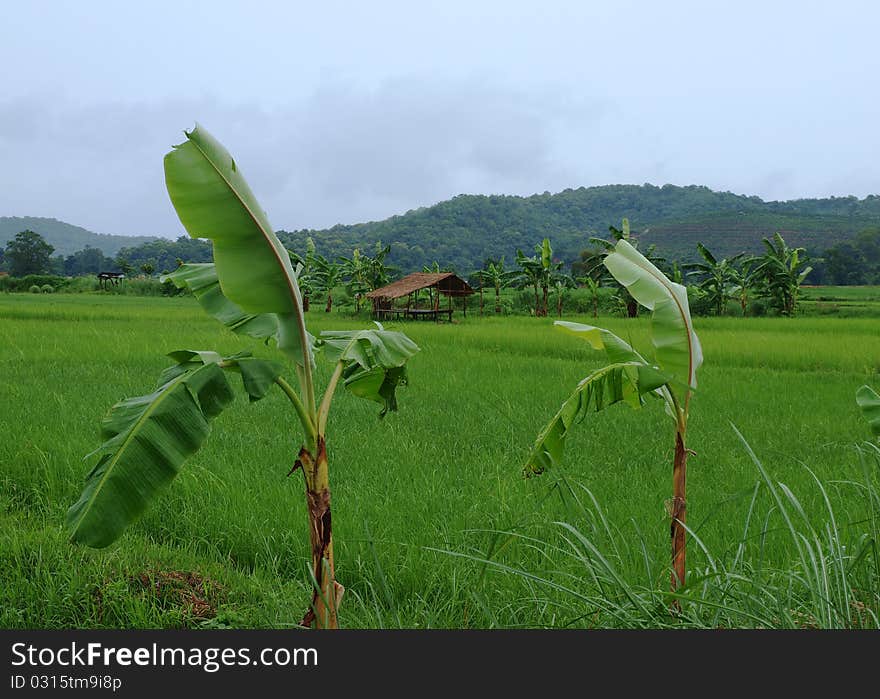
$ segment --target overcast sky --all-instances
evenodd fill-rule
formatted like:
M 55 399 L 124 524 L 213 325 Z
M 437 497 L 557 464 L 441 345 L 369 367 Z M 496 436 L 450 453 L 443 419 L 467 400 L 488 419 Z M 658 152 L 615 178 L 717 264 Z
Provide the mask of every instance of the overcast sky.
M 379 219 L 463 193 L 525 194 L 612 183 L 694 184 L 772 199 L 880 193 L 880 50 L 877 46 L 880 6 L 877 1 L 795 2 L 574 1 L 312 2 L 131 2 L 0 0 L 0 216 L 48 216 L 104 233 L 183 235 L 164 188 L 162 156 L 197 121 L 228 146 L 276 228 L 295 229 Z

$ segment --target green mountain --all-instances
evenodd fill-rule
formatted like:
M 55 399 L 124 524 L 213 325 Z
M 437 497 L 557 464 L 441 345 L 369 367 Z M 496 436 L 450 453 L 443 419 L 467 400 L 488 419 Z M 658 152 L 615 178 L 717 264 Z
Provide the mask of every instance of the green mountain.
M 648 184 L 581 188 L 524 197 L 465 195 L 381 221 L 351 225 L 338 225 L 328 229 L 279 232 L 287 247 L 303 250 L 307 236 L 313 238 L 320 253 L 328 257 L 349 256 L 354 247 L 370 249 L 378 241 L 391 246 L 388 262 L 408 271 L 436 261 L 466 273 L 480 266 L 485 258 L 505 256 L 511 262 L 518 247 L 529 255 L 543 237 L 551 237 L 556 257 L 571 263 L 594 235 L 605 237 L 610 224 L 619 226 L 623 217 L 629 218 L 634 234 L 656 245 L 659 253 L 680 260 L 694 259 L 697 240 L 720 256 L 762 251 L 761 238 L 779 230 L 790 244 L 803 246 L 816 255 L 840 241 L 852 238 L 859 230 L 880 224 L 880 196 L 807 199 L 779 202 L 715 191 L 703 186 L 655 186 Z
M 0 217 L 0 247 L 4 247 L 8 241 L 14 239 L 19 232 L 29 229 L 38 233 L 55 248 L 53 255 L 67 256 L 88 246 L 100 249 L 107 257 L 114 257 L 121 248 L 134 246 L 156 240 L 154 236 L 130 236 L 98 234 L 83 228 L 50 218 L 32 217 Z
M 517 247 L 530 254 L 543 237 L 550 237 L 556 258 L 572 263 L 589 244 L 590 235 L 606 237 L 609 225 L 619 225 L 623 216 L 630 219 L 632 232 L 646 244 L 655 244 L 660 255 L 681 261 L 695 260 L 698 241 L 723 258 L 741 252 L 762 252 L 761 239 L 779 230 L 789 244 L 804 247 L 815 256 L 840 243 L 852 240 L 860 230 L 880 226 L 880 196 L 803 199 L 780 202 L 716 191 L 702 186 L 613 185 L 573 189 L 524 197 L 503 195 L 461 195 L 429 207 L 420 208 L 382 221 L 336 226 L 323 230 L 278 231 L 283 242 L 291 249 L 305 251 L 307 237 L 313 237 L 319 253 L 327 257 L 350 256 L 355 246 L 370 252 L 378 241 L 391 246 L 388 262 L 407 273 L 436 261 L 465 274 L 481 266 L 485 259 L 504 256 L 512 264 Z M 124 247 L 132 260 L 147 259 L 163 268 L 177 259 L 202 259 L 209 250 L 192 251 L 191 240 L 180 244 L 160 238 L 102 235 L 53 219 L 0 217 L 0 247 L 19 232 L 28 228 L 42 234 L 58 253 L 66 256 L 90 244 L 112 258 Z

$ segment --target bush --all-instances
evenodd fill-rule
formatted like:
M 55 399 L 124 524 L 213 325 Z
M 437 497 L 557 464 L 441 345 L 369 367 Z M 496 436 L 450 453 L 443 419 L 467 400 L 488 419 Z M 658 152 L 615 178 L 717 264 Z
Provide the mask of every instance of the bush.
M 0 291 L 13 292 L 32 292 L 35 285 L 38 289 L 36 293 L 40 293 L 41 288 L 45 285 L 51 285 L 54 290 L 59 290 L 65 286 L 68 282 L 67 278 L 55 275 L 27 275 L 23 277 L 4 276 L 0 277 Z
M 32 293 L 37 294 L 41 293 L 41 287 L 35 284 L 29 287 L 29 292 Z
M 767 315 L 768 311 L 767 304 L 762 300 L 753 300 L 748 306 L 748 315 L 756 317 L 762 317 Z
M 45 284 L 40 287 L 40 291 L 43 293 L 53 293 L 54 291 L 54 287 L 50 284 Z
M 88 275 L 71 278 L 65 286 L 64 291 L 66 293 L 80 293 L 97 291 L 99 288 L 98 280 L 96 275 Z

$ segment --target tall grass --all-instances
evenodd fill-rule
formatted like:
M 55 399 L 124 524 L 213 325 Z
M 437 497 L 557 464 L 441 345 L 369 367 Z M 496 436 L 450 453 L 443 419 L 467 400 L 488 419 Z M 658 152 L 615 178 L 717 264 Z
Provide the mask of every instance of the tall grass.
M 825 508 L 811 518 L 790 486 L 775 480 L 736 427 L 732 427 L 759 476 L 750 492 L 740 537 L 712 551 L 695 530 L 689 530 L 691 555 L 687 586 L 668 592 L 669 556 L 657 556 L 634 517 L 622 528 L 609 519 L 591 490 L 561 473 L 552 485 L 567 503 L 569 519 L 558 521 L 537 536 L 514 531 L 493 532 L 493 544 L 485 554 L 446 550 L 439 552 L 468 560 L 485 572 L 520 579 L 524 597 L 507 605 L 531 599 L 548 611 L 549 625 L 627 628 L 687 628 L 880 629 L 880 446 L 867 442 L 849 449 L 859 477 L 823 481 L 807 466 L 808 483 L 820 496 Z M 537 572 L 500 561 L 492 554 L 505 547 L 520 547 L 541 551 L 546 564 Z M 850 508 L 842 521 L 833 500 L 843 489 L 856 493 L 862 503 L 857 512 Z M 778 559 L 780 546 L 793 555 Z M 776 554 L 768 553 L 769 541 L 775 540 Z M 671 609 L 676 599 L 681 609 Z

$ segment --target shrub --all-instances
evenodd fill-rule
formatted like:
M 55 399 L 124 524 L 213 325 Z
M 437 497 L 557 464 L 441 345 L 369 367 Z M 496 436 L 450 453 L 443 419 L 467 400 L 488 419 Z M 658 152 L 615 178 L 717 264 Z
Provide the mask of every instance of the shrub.
M 54 291 L 54 287 L 50 284 L 45 284 L 40 287 L 40 291 L 43 293 L 53 293 Z
M 54 290 L 59 290 L 68 283 L 68 279 L 64 277 L 55 275 L 27 275 L 22 277 L 18 277 L 6 276 L 0 277 L 0 291 L 15 292 L 25 292 L 40 293 L 41 287 L 48 284 L 52 286 Z M 38 292 L 33 292 L 34 285 L 38 288 Z
M 35 284 L 29 287 L 29 292 L 32 293 L 37 294 L 41 293 L 41 287 Z

